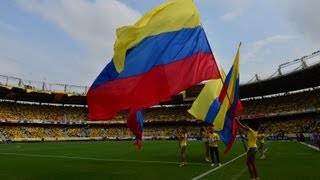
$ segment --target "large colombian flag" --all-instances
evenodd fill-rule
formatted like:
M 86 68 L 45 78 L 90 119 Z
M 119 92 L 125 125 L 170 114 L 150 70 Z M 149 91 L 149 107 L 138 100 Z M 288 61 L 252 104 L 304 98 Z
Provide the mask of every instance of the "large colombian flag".
M 204 121 L 209 124 L 213 124 L 215 129 L 218 133 L 221 139 L 227 147 L 225 153 L 229 151 L 233 143 L 236 136 L 238 127 L 236 119 L 238 112 L 242 109 L 242 105 L 239 98 L 239 52 L 240 46 L 239 46 L 233 65 L 230 70 L 226 77 L 218 80 L 212 80 L 206 83 L 205 87 L 204 87 L 190 109 L 187 111 L 195 117 Z
M 146 13 L 140 20 L 133 25 L 123 27 L 117 30 L 117 39 L 114 46 L 114 55 L 112 60 L 103 70 L 93 83 L 88 92 L 87 97 L 89 116 L 89 120 L 105 120 L 112 119 L 119 111 L 131 109 L 130 116 L 127 121 L 136 121 L 137 118 L 131 118 L 136 111 L 158 104 L 159 102 L 169 100 L 171 96 L 177 94 L 191 86 L 195 85 L 204 80 L 211 79 L 220 78 L 214 57 L 209 46 L 203 27 L 202 28 L 199 14 L 192 0 L 173 0 L 159 6 Z M 130 129 L 138 132 L 138 122 L 126 122 Z M 141 133 L 133 133 L 139 138 L 141 138 Z

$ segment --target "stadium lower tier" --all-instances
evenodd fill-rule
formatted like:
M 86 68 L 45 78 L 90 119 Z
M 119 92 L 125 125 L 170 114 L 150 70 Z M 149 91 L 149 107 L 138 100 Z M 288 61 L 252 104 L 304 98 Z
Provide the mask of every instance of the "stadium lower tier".
M 113 139 L 117 140 L 126 139 L 134 139 L 134 136 L 124 124 L 96 125 L 52 125 L 30 124 L 7 124 L 0 124 L 0 137 L 1 141 L 42 141 L 87 140 L 104 140 Z M 273 120 L 263 120 L 259 121 L 260 131 L 264 131 L 267 136 L 272 137 L 296 137 L 298 133 L 305 133 L 306 135 L 310 133 L 319 132 L 320 122 L 316 119 L 309 118 L 305 117 L 298 117 L 295 119 Z M 146 123 L 143 133 L 144 139 L 174 139 L 176 136 L 179 128 L 186 127 L 188 131 L 188 135 L 190 138 L 201 139 L 200 129 L 205 124 L 197 122 L 164 122 L 162 123 Z

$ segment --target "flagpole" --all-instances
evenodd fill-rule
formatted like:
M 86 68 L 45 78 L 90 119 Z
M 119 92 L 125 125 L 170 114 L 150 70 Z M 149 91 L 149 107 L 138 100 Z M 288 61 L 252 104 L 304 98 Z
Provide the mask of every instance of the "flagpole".
M 245 144 L 244 139 L 242 132 L 243 131 L 239 128 L 238 127 L 239 131 L 240 137 L 245 150 L 247 153 L 247 148 Z
M 240 128 L 237 129 L 239 129 L 239 133 L 241 138 L 242 143 L 246 152 L 247 152 L 247 148 L 245 144 L 244 139 L 242 132 Z M 241 48 L 242 42 L 240 42 L 238 48 L 239 50 L 240 46 Z M 230 100 L 229 98 L 229 103 L 231 103 Z M 228 92 L 226 93 L 227 95 L 228 97 Z
M 247 148 L 245 144 L 244 139 L 242 132 L 240 128 L 238 128 L 239 130 L 239 132 L 243 146 L 244 146 L 245 152 L 247 152 Z M 242 42 L 240 42 L 238 48 L 239 50 L 242 44 Z M 231 103 L 230 100 L 229 98 L 229 103 Z M 228 92 L 226 93 L 227 95 L 228 97 Z
M 206 41 L 209 47 L 211 53 L 214 58 L 214 55 L 209 42 L 206 34 L 204 29 L 203 29 L 205 36 Z M 228 92 L 226 92 L 226 96 L 227 96 L 230 107 L 232 105 L 231 102 Z M 219 69 L 218 70 L 218 74 L 219 72 L 220 79 L 222 83 L 223 85 L 224 83 L 224 79 L 223 81 L 222 76 Z M 239 48 L 240 48 L 242 44 L 242 41 L 241 43 L 240 41 L 238 49 Z M 218 69 L 218 66 L 216 62 L 217 61 L 214 61 L 215 64 Z M 215 58 L 213 59 L 215 60 Z
M 215 58 L 209 42 L 206 34 L 204 28 L 203 29 L 205 36 L 206 41 L 209 47 L 209 49 L 214 59 L 215 60 Z M 218 69 L 218 73 L 220 77 L 220 79 L 222 83 L 223 85 L 224 83 L 224 79 L 223 81 L 222 76 L 219 69 Z M 232 105 L 231 102 L 228 92 L 227 91 L 226 95 L 228 99 L 229 104 L 230 106 Z M 242 41 L 241 43 L 240 41 L 238 49 L 239 48 L 240 48 L 242 44 Z M 218 68 L 218 66 L 216 62 L 217 61 L 214 61 L 215 64 L 217 68 Z
M 203 29 L 205 36 L 206 41 L 209 47 L 209 49 L 213 57 L 216 68 L 217 66 L 218 72 L 218 73 L 220 77 L 222 84 L 224 83 L 223 78 L 222 80 L 222 76 L 219 69 L 216 60 L 215 62 L 215 58 L 209 42 L 205 31 L 204 28 Z M 230 105 L 231 103 L 231 102 L 229 98 L 229 96 L 228 98 Z M 227 92 L 227 97 L 228 95 L 228 94 Z
M 215 60 L 214 55 L 209 42 L 206 34 L 205 30 L 203 29 L 205 36 L 206 41 L 209 47 L 211 53 L 214 59 Z M 241 131 L 240 129 L 239 132 L 241 139 L 242 142 L 245 150 L 245 152 L 247 152 L 247 148 L 246 148 L 242 132 Z M 226 92 L 226 95 L 230 106 L 232 105 L 231 102 L 228 92 Z M 219 69 L 218 70 L 218 71 L 222 84 L 224 84 L 224 79 L 223 81 L 222 76 Z M 238 48 L 239 50 L 240 46 L 241 48 L 242 42 L 240 42 Z M 214 61 L 214 62 L 216 66 L 217 68 L 218 66 L 217 64 L 216 61 Z

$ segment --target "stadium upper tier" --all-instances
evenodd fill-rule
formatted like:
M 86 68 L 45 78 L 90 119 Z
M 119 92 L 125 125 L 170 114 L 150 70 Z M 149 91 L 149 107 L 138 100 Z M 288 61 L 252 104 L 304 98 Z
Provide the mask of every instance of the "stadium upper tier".
M 244 109 L 240 114 L 240 119 L 264 119 L 282 116 L 290 116 L 304 114 L 313 114 L 317 116 L 318 112 L 320 112 L 320 89 L 317 89 L 300 92 L 291 93 L 284 95 L 273 96 L 261 98 L 248 99 L 242 101 Z M 31 123 L 42 123 L 46 122 L 51 123 L 73 123 L 82 124 L 88 122 L 87 113 L 87 108 L 83 106 L 81 107 L 76 107 L 59 104 L 57 105 L 52 105 L 18 102 L 20 103 L 0 101 L 0 122 L 6 122 L 11 121 Z M 196 120 L 187 111 L 191 106 L 191 104 L 186 104 L 179 106 L 161 106 L 149 108 L 144 110 L 144 118 L 145 122 L 171 122 L 192 121 Z M 119 112 L 116 117 L 109 122 L 105 123 L 125 123 L 127 118 L 127 111 Z
M 278 70 L 269 77 L 261 80 L 258 75 L 257 75 L 247 83 L 240 85 L 240 97 L 241 99 L 275 94 L 282 93 L 320 86 L 320 62 L 318 58 L 320 51 L 318 51 L 311 54 L 280 65 L 279 66 Z M 18 101 L 24 101 L 44 103 L 75 104 L 82 105 L 86 105 L 86 93 L 89 87 L 81 86 L 47 83 L 38 81 L 25 80 L 18 78 L 0 75 L 0 99 L 4 99 Z M 204 85 L 202 84 L 189 88 L 184 94 L 179 94 L 172 98 L 171 102 L 166 102 L 161 104 L 183 104 L 187 103 L 190 104 L 198 95 Z

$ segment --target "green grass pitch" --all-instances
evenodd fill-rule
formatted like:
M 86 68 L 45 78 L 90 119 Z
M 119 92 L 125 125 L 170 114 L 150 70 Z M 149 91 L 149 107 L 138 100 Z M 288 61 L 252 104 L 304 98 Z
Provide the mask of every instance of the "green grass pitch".
M 98 179 L 181 179 L 208 179 L 245 180 L 250 179 L 247 171 L 243 145 L 239 142 L 236 142 L 230 152 L 224 157 L 222 153 L 225 147 L 221 144 L 219 148 L 223 165 L 219 168 L 210 166 L 210 163 L 204 162 L 204 144 L 200 141 L 189 141 L 187 148 L 187 158 L 188 164 L 183 167 L 178 167 L 180 157 L 178 145 L 178 141 L 145 141 L 141 150 L 137 150 L 132 144 L 133 142 L 126 141 L 112 142 L 68 142 L 46 143 L 26 143 L 0 144 L 0 180 L 20 179 L 37 180 L 43 179 L 76 180 L 87 179 L 91 180 Z M 265 160 L 256 160 L 260 179 L 279 179 L 284 180 L 301 179 L 305 180 L 310 179 L 320 179 L 320 152 L 296 142 L 271 142 L 265 145 L 267 150 Z

